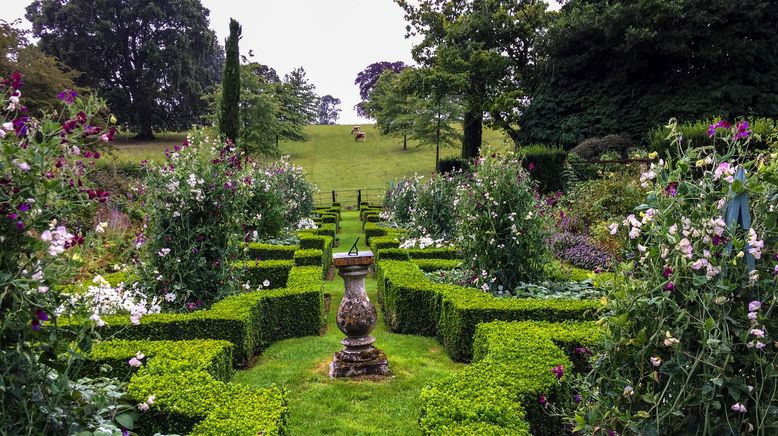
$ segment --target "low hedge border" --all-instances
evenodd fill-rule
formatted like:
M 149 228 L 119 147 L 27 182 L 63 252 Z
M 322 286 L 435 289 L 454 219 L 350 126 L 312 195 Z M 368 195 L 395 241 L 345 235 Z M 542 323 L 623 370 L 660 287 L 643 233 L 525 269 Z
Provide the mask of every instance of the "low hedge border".
M 289 411 L 285 392 L 275 386 L 265 389 L 255 389 L 240 385 L 229 383 L 232 373 L 231 365 L 233 344 L 226 341 L 204 340 L 189 341 L 108 341 L 96 345 L 90 353 L 86 369 L 93 376 L 97 376 L 102 365 L 107 364 L 126 375 L 129 367 L 128 362 L 139 351 L 145 354 L 142 366 L 133 372 L 128 385 L 129 396 L 138 403 L 147 401 L 151 394 L 156 397 L 134 431 L 141 434 L 173 433 L 199 435 L 249 434 L 284 435 L 289 434 L 287 426 Z
M 474 340 L 474 362 L 462 371 L 437 382 L 422 390 L 420 426 L 424 434 L 479 434 L 550 435 L 567 434 L 568 430 L 559 418 L 546 413 L 539 401 L 541 394 L 551 401 L 571 401 L 571 394 L 568 382 L 570 373 L 587 369 L 586 356 L 574 351 L 577 347 L 594 345 L 601 337 L 601 331 L 594 323 L 501 322 L 478 324 Z M 558 365 L 564 366 L 565 374 L 558 381 L 551 370 Z
M 398 333 L 436 336 L 447 350 L 452 359 L 459 361 L 468 361 L 473 355 L 473 336 L 478 323 L 498 320 L 509 321 L 520 321 L 531 320 L 557 322 L 572 320 L 594 320 L 597 310 L 601 307 L 599 302 L 584 300 L 544 300 L 497 298 L 475 289 L 435 283 L 428 279 L 417 265 L 412 261 L 389 260 L 382 258 L 376 265 L 379 299 L 381 303 L 385 321 L 389 329 Z
M 296 260 L 269 260 L 263 261 L 247 260 L 232 263 L 232 268 L 237 271 L 241 285 L 248 282 L 253 290 L 261 285 L 265 290 L 281 288 L 285 286 L 291 269 L 295 264 Z M 267 281 L 270 285 L 264 285 Z M 294 256 L 297 251 L 292 254 Z
M 365 241 L 366 245 L 370 246 L 370 241 L 375 237 L 392 237 L 397 239 L 404 234 L 408 232 L 401 229 L 386 227 L 379 224 L 381 223 L 368 222 L 365 223 L 363 228 L 365 235 Z
M 301 249 L 306 250 L 314 249 L 322 251 L 322 264 L 323 276 L 326 278 L 332 263 L 332 256 L 334 239 L 329 236 L 323 236 L 311 234 L 301 234 L 299 235 L 300 247 Z
M 429 272 L 443 270 L 450 270 L 458 268 L 462 265 L 462 260 L 435 259 L 430 259 L 422 258 L 420 259 L 413 259 L 412 262 L 416 264 L 421 270 L 425 272 Z
M 293 260 L 296 249 L 297 250 L 301 248 L 296 245 L 285 246 L 281 245 L 274 245 L 262 243 L 251 242 L 244 244 L 246 253 L 246 259 L 263 261 L 268 260 Z
M 234 346 L 234 364 L 240 367 L 273 342 L 292 337 L 318 335 L 323 323 L 322 269 L 317 266 L 291 267 L 285 288 L 242 293 L 228 297 L 214 304 L 210 309 L 181 314 L 155 314 L 143 316 L 140 325 L 132 325 L 127 315 L 111 315 L 103 318 L 107 324 L 99 330 L 102 337 L 132 340 L 167 340 L 216 339 L 230 341 Z

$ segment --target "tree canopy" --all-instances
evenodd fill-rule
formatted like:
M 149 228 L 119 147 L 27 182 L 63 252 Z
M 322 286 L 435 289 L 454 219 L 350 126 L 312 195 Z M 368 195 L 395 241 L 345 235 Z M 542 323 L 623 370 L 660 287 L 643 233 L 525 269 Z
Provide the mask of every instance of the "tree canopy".
M 208 12 L 198 0 L 173 0 L 161 2 L 151 2 L 144 0 L 36 0 L 27 7 L 26 18 L 32 22 L 34 36 L 40 38 L 39 45 L 44 52 L 57 58 L 68 66 L 84 73 L 76 81 L 79 85 L 91 87 L 104 97 L 121 122 L 137 130 L 140 138 L 153 137 L 152 128 L 183 129 L 199 122 L 207 107 L 200 97 L 210 87 L 220 81 L 224 56 L 214 32 L 208 28 Z
M 354 84 L 358 86 L 360 91 L 361 102 L 356 105 L 356 109 L 359 116 L 370 118 L 364 107 L 364 105 L 368 99 L 370 94 L 376 85 L 382 73 L 388 70 L 397 73 L 398 73 L 409 66 L 401 61 L 390 62 L 388 61 L 380 61 L 369 65 L 357 75 Z
M 465 110 L 463 121 L 464 137 L 462 152 L 463 157 L 477 157 L 481 145 L 484 114 L 488 113 L 488 122 L 503 130 L 515 140 L 518 136 L 518 109 L 527 96 L 527 84 L 531 82 L 533 67 L 535 60 L 535 47 L 548 22 L 547 2 L 536 0 L 425 0 L 417 1 L 395 0 L 405 11 L 409 37 L 421 36 L 421 42 L 413 48 L 414 60 L 438 74 L 448 74 L 448 83 L 461 95 Z
M 543 48 L 537 83 L 531 93 L 532 99 L 522 118 L 522 141 L 571 146 L 587 138 L 615 133 L 627 134 L 634 140 L 643 139 L 650 129 L 665 123 L 671 116 L 686 121 L 718 116 L 778 116 L 778 9 L 769 2 L 754 0 L 735 2 L 724 0 L 689 0 L 607 1 L 572 0 L 565 5 L 550 29 Z
M 320 98 L 317 124 L 324 125 L 332 125 L 336 123 L 340 115 L 341 109 L 337 107 L 341 104 L 341 100 L 328 94 Z

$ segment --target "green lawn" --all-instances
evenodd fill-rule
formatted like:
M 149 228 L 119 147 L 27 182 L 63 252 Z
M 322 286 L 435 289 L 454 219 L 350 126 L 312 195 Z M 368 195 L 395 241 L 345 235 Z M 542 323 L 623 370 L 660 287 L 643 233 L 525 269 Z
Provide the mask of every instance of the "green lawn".
M 338 276 L 331 282 L 325 282 L 325 291 L 333 295 L 326 334 L 319 337 L 296 338 L 279 342 L 265 350 L 254 367 L 237 373 L 233 381 L 259 387 L 275 384 L 285 387 L 289 392 L 291 433 L 303 435 L 418 435 L 419 394 L 423 387 L 462 368 L 462 364 L 453 363 L 437 341 L 431 338 L 388 333 L 381 317 L 373 334 L 377 339 L 376 345 L 386 352 L 394 376 L 383 381 L 360 381 L 330 380 L 327 370 L 333 354 L 341 348 L 339 341 L 343 336 L 335 324 L 334 315 L 343 293 L 343 280 Z M 347 251 L 358 236 L 362 236 L 358 212 L 344 212 L 338 251 Z M 367 282 L 368 294 L 375 305 L 376 281 L 370 278 Z M 365 248 L 360 238 L 360 251 Z
M 372 125 L 361 125 L 367 136 L 366 142 L 355 142 L 350 132 L 352 125 L 333 125 L 329 126 L 309 126 L 305 128 L 311 139 L 306 142 L 281 142 L 280 147 L 282 155 L 290 155 L 293 162 L 303 167 L 311 181 L 323 192 L 335 190 L 382 189 L 389 182 L 405 176 L 433 174 L 435 170 L 435 149 L 429 146 L 419 147 L 410 142 L 407 150 L 402 150 L 402 138 L 380 136 Z M 116 141 L 115 157 L 121 161 L 138 162 L 144 159 L 159 160 L 164 159 L 164 149 L 181 143 L 186 135 L 181 133 L 157 133 L 157 139 L 150 141 L 136 141 L 129 135 L 120 135 Z M 504 135 L 496 131 L 484 129 L 484 147 L 498 147 L 504 144 Z M 441 149 L 441 157 L 456 156 L 460 154 L 460 147 Z

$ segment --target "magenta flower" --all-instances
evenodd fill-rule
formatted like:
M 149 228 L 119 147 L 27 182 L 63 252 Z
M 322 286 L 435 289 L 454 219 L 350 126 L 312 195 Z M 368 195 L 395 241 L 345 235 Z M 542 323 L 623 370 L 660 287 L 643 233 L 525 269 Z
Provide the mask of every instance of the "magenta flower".
M 31 209 L 31 205 L 30 204 L 25 202 L 26 203 L 21 203 L 17 208 L 21 213 L 27 212 Z
M 561 379 L 564 375 L 564 366 L 562 365 L 557 365 L 550 371 L 556 376 L 557 380 Z
M 663 275 L 665 278 L 669 278 L 673 273 L 673 270 L 669 267 L 665 267 L 663 271 Z
M 675 288 L 674 282 L 671 281 L 670 283 L 669 281 L 665 287 L 666 290 L 671 292 L 674 291 L 674 286 Z
M 529 162 L 528 169 L 529 171 L 533 171 L 535 168 L 535 164 L 531 162 L 530 164 Z
M 747 138 L 750 134 L 751 133 L 748 129 L 750 124 L 746 121 L 742 121 L 737 124 L 737 130 L 732 138 L 736 140 L 740 139 L 744 139 Z
M 72 104 L 75 102 L 75 98 L 79 95 L 78 94 L 75 90 L 70 89 L 66 89 L 62 91 L 57 95 L 58 99 L 62 101 L 68 105 Z
M 541 394 L 538 399 L 538 403 L 542 406 L 545 406 L 548 402 L 548 401 L 547 397 L 543 394 Z
M 669 183 L 665 190 L 665 192 L 669 195 L 673 197 L 677 196 L 677 192 L 678 182 L 672 182 L 670 183 Z
M 13 72 L 15 73 L 12 73 L 10 85 L 14 90 L 16 90 L 20 89 L 23 85 L 24 84 L 21 73 L 17 72 Z

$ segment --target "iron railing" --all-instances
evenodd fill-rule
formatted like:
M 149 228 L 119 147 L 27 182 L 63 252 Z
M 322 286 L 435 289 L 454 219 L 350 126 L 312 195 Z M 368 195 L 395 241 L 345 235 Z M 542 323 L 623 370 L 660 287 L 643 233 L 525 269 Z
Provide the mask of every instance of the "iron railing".
M 328 206 L 336 202 L 340 203 L 342 208 L 358 208 L 361 202 L 367 202 L 371 204 L 383 204 L 386 189 L 353 189 L 351 190 L 342 190 L 322 191 L 314 194 L 314 202 L 316 207 Z

